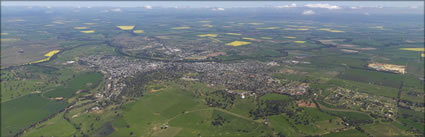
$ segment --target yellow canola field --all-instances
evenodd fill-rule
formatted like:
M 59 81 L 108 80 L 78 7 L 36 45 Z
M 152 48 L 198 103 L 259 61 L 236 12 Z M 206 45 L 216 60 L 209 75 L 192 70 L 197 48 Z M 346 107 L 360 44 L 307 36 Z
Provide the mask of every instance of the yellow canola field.
M 255 29 L 259 29 L 270 30 L 279 29 L 279 27 L 265 27 L 263 28 L 257 28 Z
M 239 33 L 224 33 L 228 35 L 233 35 L 238 36 L 242 34 Z
M 382 26 L 374 26 L 376 27 L 372 27 L 370 28 L 379 29 L 384 29 L 384 27 Z
M 425 53 L 421 53 L 421 57 L 425 57 Z
M 48 57 L 37 61 L 36 61 L 28 63 L 29 64 L 39 63 L 43 62 L 48 61 L 52 58 L 51 57 L 60 52 L 60 50 L 54 50 L 50 51 L 44 55 L 44 56 Z
M 9 38 L 3 38 L 1 39 L 0 40 L 2 42 L 15 42 L 20 40 L 21 39 Z
M 95 25 L 97 23 L 83 23 L 86 25 Z
M 258 39 L 246 37 L 243 37 L 242 39 L 255 41 L 256 40 Z
M 74 27 L 74 29 L 78 29 L 79 30 L 84 29 L 88 29 L 88 27 Z
M 288 36 L 284 38 L 292 39 L 295 39 L 297 37 L 290 36 Z
M 218 34 L 203 34 L 201 35 L 197 35 L 200 37 L 217 37 Z
M 185 27 L 175 27 L 171 29 L 181 30 L 186 29 L 190 29 L 190 27 L 189 27 L 183 26 Z
M 60 20 L 56 21 L 53 21 L 53 23 L 58 24 L 65 24 L 65 22 Z
M 87 34 L 96 32 L 93 30 L 87 30 L 85 31 L 79 31 L 82 33 L 86 33 Z
M 117 26 L 119 29 L 124 30 L 130 30 L 134 29 L 135 26 Z
M 336 33 L 340 33 L 345 31 L 338 30 L 334 30 L 327 28 L 322 28 L 324 29 L 320 29 L 318 30 L 332 32 Z
M 50 57 L 60 52 L 60 50 L 53 50 L 49 52 L 44 55 L 45 56 Z
M 8 33 L 1 33 L 1 35 L 8 35 Z
M 137 34 L 144 33 L 144 30 L 134 30 L 133 32 Z
M 210 27 L 210 28 L 215 26 L 209 24 L 205 24 L 201 26 L 206 27 Z
M 234 41 L 230 43 L 225 44 L 227 45 L 230 46 L 240 46 L 244 45 L 251 44 L 251 42 L 241 41 Z
M 306 42 L 304 41 L 295 41 L 295 43 L 297 43 L 302 44 Z
M 310 29 L 308 28 L 285 28 L 282 30 L 290 30 L 293 31 L 291 30 L 300 31 L 306 31 Z
M 260 37 L 263 39 L 271 40 L 273 38 L 269 37 Z
M 263 25 L 265 23 L 261 23 L 253 22 L 251 23 L 247 23 L 245 24 L 256 25 Z
M 425 51 L 425 48 L 400 48 L 400 50 L 414 51 Z

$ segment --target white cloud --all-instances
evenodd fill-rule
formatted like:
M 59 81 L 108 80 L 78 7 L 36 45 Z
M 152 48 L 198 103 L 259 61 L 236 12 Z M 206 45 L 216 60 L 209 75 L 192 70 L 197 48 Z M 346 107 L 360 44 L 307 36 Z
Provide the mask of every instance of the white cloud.
M 224 11 L 226 9 L 222 8 L 214 8 L 211 10 L 216 11 Z
M 152 9 L 152 6 L 150 5 L 145 5 L 144 8 L 148 9 Z
M 316 13 L 312 10 L 306 10 L 301 14 L 306 15 L 312 15 Z
M 336 5 L 324 4 L 308 4 L 303 6 L 306 6 L 304 7 L 315 8 L 323 8 L 332 10 L 333 9 L 340 9 L 342 8 Z
M 290 4 L 292 5 L 288 5 L 276 6 L 276 8 L 290 8 L 297 7 L 295 3 Z
M 121 9 L 119 8 L 114 8 L 116 9 L 111 9 L 112 12 L 121 12 Z

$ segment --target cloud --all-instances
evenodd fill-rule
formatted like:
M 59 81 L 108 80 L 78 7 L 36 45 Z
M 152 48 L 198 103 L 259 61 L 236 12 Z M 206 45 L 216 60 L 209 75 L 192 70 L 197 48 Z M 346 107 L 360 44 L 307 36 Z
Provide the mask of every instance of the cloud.
M 121 9 L 119 8 L 114 8 L 116 9 L 111 9 L 112 12 L 121 12 Z
M 316 13 L 312 10 L 306 10 L 301 14 L 306 15 L 312 15 Z
M 150 5 L 145 5 L 144 8 L 148 9 L 152 9 L 152 6 Z
M 303 6 L 306 6 L 304 7 L 313 8 L 323 8 L 332 10 L 335 9 L 340 9 L 342 8 L 336 5 L 322 4 L 308 4 Z
M 224 11 L 226 9 L 222 8 L 214 8 L 211 10 L 216 11 Z
M 276 6 L 276 8 L 290 8 L 297 7 L 295 3 L 290 4 L 292 5 L 288 5 Z

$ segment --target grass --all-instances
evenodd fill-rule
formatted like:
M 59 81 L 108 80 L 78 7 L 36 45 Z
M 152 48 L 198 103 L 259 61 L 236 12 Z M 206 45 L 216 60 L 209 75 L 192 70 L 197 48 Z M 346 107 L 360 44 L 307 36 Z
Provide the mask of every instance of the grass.
M 55 78 L 58 82 L 64 79 L 70 78 L 70 75 L 64 73 L 67 71 L 61 71 L 55 68 L 36 65 L 31 65 L 27 66 L 21 67 L 15 70 L 1 70 L 1 77 L 2 80 L 1 85 L 1 99 L 2 103 L 30 94 L 38 94 L 44 92 L 48 88 L 52 88 L 56 86 L 54 80 Z M 54 82 L 48 82 L 52 80 Z
M 300 135 L 302 134 L 298 133 L 298 129 L 294 126 L 293 125 L 288 119 L 285 115 L 276 115 L 268 117 L 268 119 L 270 122 L 270 126 L 280 133 L 286 136 L 302 136 Z
M 60 67 L 64 66 L 61 64 L 67 61 L 78 61 L 78 58 L 84 57 L 96 54 L 97 55 L 116 55 L 115 49 L 109 46 L 103 44 L 99 45 L 89 44 L 87 45 L 86 45 L 74 48 L 70 50 L 63 51 L 63 53 L 59 54 L 55 59 L 48 63 L 45 63 L 49 65 L 49 66 L 56 67 Z
M 239 97 L 236 97 L 236 101 L 235 99 L 234 103 L 230 109 L 228 109 L 228 111 L 241 115 L 246 116 L 244 117 L 249 117 L 249 111 L 252 110 L 256 109 L 257 106 L 255 101 L 255 97 L 253 97 L 247 96 L 243 99 Z
M 377 85 L 390 87 L 395 88 L 399 88 L 402 80 L 403 80 L 403 75 L 397 74 L 388 73 L 384 72 L 379 72 L 367 70 L 359 69 L 349 69 L 338 75 L 338 77 L 343 79 L 361 82 L 368 83 L 376 84 Z
M 48 137 L 52 136 L 56 136 L 71 137 L 76 131 L 76 129 L 69 123 L 63 118 L 63 113 L 64 112 L 60 113 L 51 119 L 46 122 L 42 123 L 43 124 L 38 125 L 31 130 L 23 134 L 23 137 L 37 137 L 44 136 Z
M 48 116 L 58 112 L 67 106 L 68 104 L 64 102 L 60 102 L 46 99 L 42 97 L 38 94 L 30 94 L 17 99 L 2 103 L 2 109 L 1 113 L 2 121 L 1 120 L 2 129 L 1 136 L 12 136 L 24 128 L 28 127 L 32 124 L 36 122 L 40 121 Z
M 53 90 L 49 91 L 43 95 L 50 98 L 61 97 L 68 98 L 74 95 L 76 91 L 81 90 L 88 90 L 97 86 L 97 84 L 101 81 L 103 77 L 102 74 L 98 73 L 83 73 L 85 74 L 80 74 L 68 82 L 63 86 L 58 87 Z
M 372 121 L 372 119 L 368 114 L 357 112 L 351 112 L 335 111 L 330 111 L 324 110 L 324 112 L 328 112 L 327 113 L 336 115 L 340 117 L 349 121 L 351 121 L 352 125 L 354 123 L 367 123 Z
M 260 100 L 264 100 L 264 101 L 269 100 L 273 100 L 288 101 L 293 99 L 289 96 L 287 95 L 285 95 L 274 93 L 269 93 L 267 94 L 266 94 L 260 97 Z
M 324 137 L 368 137 L 367 135 L 355 129 L 350 129 L 350 130 L 338 132 L 326 134 L 322 136 Z
M 403 137 L 413 136 L 413 135 L 397 127 L 390 123 L 386 123 L 380 122 L 382 123 L 377 123 L 361 126 L 366 132 L 373 136 L 405 136 Z
M 382 86 L 360 82 L 348 80 L 338 79 L 339 78 L 335 78 L 330 80 L 327 82 L 327 87 L 338 86 L 351 89 L 360 92 L 367 93 L 375 95 L 388 97 L 395 98 L 396 98 L 398 93 L 398 89 L 389 87 Z
M 151 94 L 146 94 L 143 98 L 131 104 L 127 105 L 123 113 L 123 118 L 125 122 L 129 124 L 132 129 L 137 129 L 139 130 L 130 131 L 130 129 L 120 129 L 112 134 L 112 136 L 122 136 L 127 135 L 131 132 L 134 132 L 135 135 L 148 135 L 154 132 L 152 128 L 161 126 L 174 117 L 181 114 L 185 111 L 195 109 L 206 108 L 197 99 L 193 99 L 191 92 L 179 90 L 174 87 L 169 87 L 165 89 Z
M 322 112 L 315 108 L 303 108 L 303 111 L 296 113 L 293 117 L 289 117 L 289 116 L 285 114 L 269 116 L 267 119 L 270 123 L 270 126 L 280 133 L 286 136 L 303 136 L 323 134 L 329 132 L 345 127 L 341 124 L 342 120 L 337 117 L 329 115 L 329 114 Z M 307 125 L 304 121 L 310 121 Z
M 194 96 L 195 92 L 199 90 L 196 85 L 190 86 L 190 88 L 184 88 L 179 85 L 169 83 L 159 91 L 147 94 L 139 100 L 127 105 L 124 110 L 122 119 L 113 124 L 116 131 L 109 136 L 127 136 L 131 133 L 136 136 L 165 136 L 167 135 L 178 136 L 249 136 L 253 135 L 255 136 L 264 135 L 270 133 L 270 129 L 263 125 L 261 122 L 255 121 L 248 117 L 248 113 L 250 109 L 256 107 L 247 99 L 236 101 L 235 110 L 227 110 L 208 107 L 201 96 L 201 98 Z M 212 125 L 212 121 L 219 117 L 225 119 L 222 125 L 218 126 Z M 168 124 L 170 128 L 164 129 L 159 127 Z M 125 127 L 127 123 L 130 128 Z M 205 94 L 201 92 L 197 94 Z

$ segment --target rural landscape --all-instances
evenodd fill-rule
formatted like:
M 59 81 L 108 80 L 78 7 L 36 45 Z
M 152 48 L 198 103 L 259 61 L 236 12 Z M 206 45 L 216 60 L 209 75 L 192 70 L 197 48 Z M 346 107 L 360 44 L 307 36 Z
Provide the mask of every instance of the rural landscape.
M 140 5 L 134 7 L 88 6 L 69 7 L 31 6 L 1 6 L 1 137 L 182 137 L 304 137 L 308 136 L 343 137 L 423 137 L 425 132 L 424 67 L 425 52 L 424 31 L 424 9 L 423 5 L 416 7 L 370 7 L 324 4 L 325 3 L 302 4 L 290 3 L 267 7 L 226 8 L 216 7 L 195 8 Z

